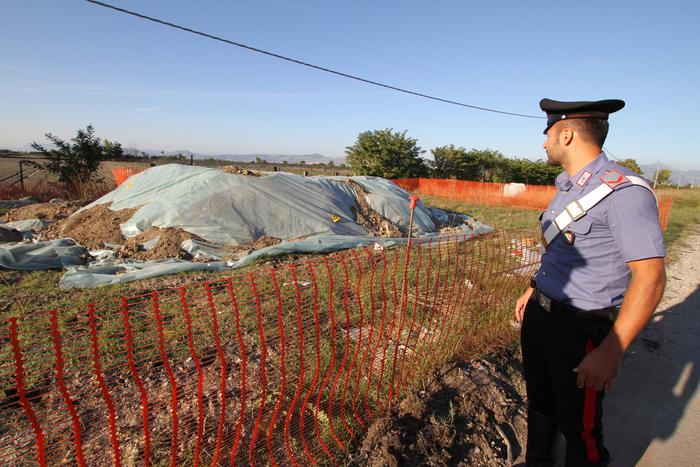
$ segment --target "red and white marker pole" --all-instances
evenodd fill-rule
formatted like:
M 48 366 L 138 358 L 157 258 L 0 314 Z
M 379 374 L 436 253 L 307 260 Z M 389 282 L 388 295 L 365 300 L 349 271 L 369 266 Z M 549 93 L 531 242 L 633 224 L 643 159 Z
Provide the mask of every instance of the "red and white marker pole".
M 411 244 L 414 213 L 419 198 L 415 196 L 410 196 L 409 199 L 410 203 L 409 208 L 410 206 L 410 214 L 408 232 L 408 240 L 407 245 L 410 249 Z

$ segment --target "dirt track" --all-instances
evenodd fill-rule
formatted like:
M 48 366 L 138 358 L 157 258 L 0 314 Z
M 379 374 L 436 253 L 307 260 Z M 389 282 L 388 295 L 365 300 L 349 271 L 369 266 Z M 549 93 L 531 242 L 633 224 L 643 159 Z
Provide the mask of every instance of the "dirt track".
M 667 268 L 667 288 L 659 309 L 652 321 L 636 340 L 625 359 L 615 386 L 607 398 L 605 410 L 605 435 L 615 466 L 694 466 L 700 464 L 700 443 L 697 439 L 700 428 L 700 321 L 700 226 L 696 229 L 675 252 L 678 259 Z

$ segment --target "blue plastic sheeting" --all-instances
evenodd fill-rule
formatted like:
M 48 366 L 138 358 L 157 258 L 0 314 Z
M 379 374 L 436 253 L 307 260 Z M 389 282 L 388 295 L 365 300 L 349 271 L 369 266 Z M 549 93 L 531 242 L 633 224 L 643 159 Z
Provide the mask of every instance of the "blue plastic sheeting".
M 138 208 L 131 218 L 120 226 L 124 236 L 130 238 L 151 227 L 168 228 L 180 228 L 214 244 L 227 245 L 240 245 L 252 242 L 264 235 L 286 240 L 306 238 L 313 235 L 367 236 L 369 231 L 355 222 L 356 192 L 349 181 L 356 182 L 366 190 L 370 207 L 394 223 L 406 233 L 410 213 L 408 193 L 388 180 L 376 177 L 308 177 L 280 172 L 258 177 L 229 174 L 216 169 L 169 164 L 152 168 L 130 177 L 116 189 L 87 206 L 83 210 L 102 204 L 111 203 L 110 210 Z M 414 236 L 436 231 L 430 212 L 422 203 L 418 203 L 414 215 Z
M 165 259 L 145 262 L 136 262 L 91 264 L 85 267 L 71 268 L 62 276 L 59 282 L 59 288 L 63 289 L 76 288 L 88 288 L 122 283 L 190 271 L 224 271 L 230 267 L 227 262 L 197 263 L 175 259 Z
M 83 288 L 120 283 L 188 271 L 219 271 L 246 266 L 261 258 L 294 253 L 324 253 L 376 244 L 385 247 L 406 244 L 407 238 L 372 237 L 365 227 L 355 223 L 358 193 L 353 183 L 360 185 L 366 194 L 365 199 L 371 208 L 406 234 L 411 213 L 408 193 L 389 180 L 376 177 L 307 177 L 286 173 L 273 173 L 259 178 L 225 173 L 221 170 L 175 164 L 152 168 L 131 177 L 114 190 L 82 209 L 109 203 L 112 210 L 137 209 L 130 219 L 120 225 L 122 233 L 128 239 L 152 227 L 178 228 L 198 236 L 205 241 L 187 240 L 181 246 L 196 258 L 211 261 L 207 263 L 168 259 L 145 262 L 132 261 L 118 262 L 105 250 L 91 252 L 98 259 L 89 265 L 69 268 L 60 281 L 60 288 Z M 84 264 L 80 257 L 86 250 L 65 239 L 41 244 L 26 244 L 0 249 L 0 266 L 12 269 L 44 269 Z M 462 214 L 450 213 L 418 203 L 415 209 L 412 233 L 416 240 L 438 236 L 436 223 L 459 227 L 466 236 L 485 234 L 493 229 Z M 231 255 L 224 247 L 248 244 L 264 235 L 281 239 L 279 244 L 258 250 L 236 261 L 217 261 Z
M 378 245 L 383 248 L 389 248 L 399 245 L 406 245 L 408 238 L 365 237 L 359 236 L 322 236 L 293 242 L 284 242 L 258 250 L 235 262 L 220 261 L 205 263 L 199 263 L 173 259 L 168 259 L 145 262 L 131 262 L 118 264 L 111 262 L 97 263 L 83 267 L 69 269 L 60 280 L 59 287 L 63 289 L 70 288 L 85 288 L 122 283 L 165 275 L 189 271 L 221 271 L 243 267 L 251 264 L 259 259 L 293 253 L 327 253 L 364 246 Z M 464 229 L 465 233 L 474 236 L 489 232 L 491 228 L 484 226 L 476 231 Z M 412 239 L 416 243 L 423 243 L 439 237 L 435 234 Z
M 9 269 L 30 271 L 52 269 L 61 269 L 84 264 L 87 251 L 84 247 L 78 245 L 71 239 L 65 238 L 46 242 L 6 244 L 0 247 L 0 267 Z

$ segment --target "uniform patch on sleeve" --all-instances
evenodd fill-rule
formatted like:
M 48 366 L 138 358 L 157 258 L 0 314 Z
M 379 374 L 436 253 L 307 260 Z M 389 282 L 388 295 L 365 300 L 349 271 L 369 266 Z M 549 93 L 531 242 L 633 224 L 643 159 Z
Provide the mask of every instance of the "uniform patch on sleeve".
M 576 183 L 578 185 L 582 187 L 584 187 L 585 186 L 592 175 L 587 169 L 579 178 Z
M 601 181 L 613 189 L 620 185 L 629 181 L 625 176 L 616 170 L 613 169 L 604 174 L 601 178 L 600 176 Z

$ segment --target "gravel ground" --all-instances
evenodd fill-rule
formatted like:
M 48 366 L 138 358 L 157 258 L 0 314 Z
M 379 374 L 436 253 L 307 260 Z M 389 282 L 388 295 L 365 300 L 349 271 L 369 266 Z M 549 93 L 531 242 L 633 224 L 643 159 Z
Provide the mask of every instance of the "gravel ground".
M 667 266 L 667 285 L 664 297 L 655 316 L 630 349 L 621 369 L 618 379 L 606 402 L 605 430 L 614 465 L 625 466 L 694 466 L 700 464 L 700 444 L 697 439 L 700 428 L 700 318 L 700 227 L 695 227 L 694 231 L 679 243 L 674 252 L 675 261 Z

